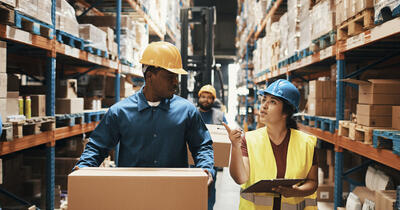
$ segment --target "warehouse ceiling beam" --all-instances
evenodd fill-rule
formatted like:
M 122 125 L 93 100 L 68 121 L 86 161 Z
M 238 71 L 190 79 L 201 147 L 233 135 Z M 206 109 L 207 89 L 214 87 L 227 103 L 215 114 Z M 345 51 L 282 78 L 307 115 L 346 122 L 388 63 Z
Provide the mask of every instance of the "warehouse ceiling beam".
M 397 51 L 392 53 L 388 55 L 387 55 L 379 60 L 360 69 L 344 77 L 347 78 L 352 78 L 356 77 L 360 75 L 364 72 L 370 69 L 375 66 L 380 64 L 396 56 L 400 55 L 400 51 Z
M 84 0 L 76 0 L 76 2 L 77 2 L 88 8 L 89 8 L 92 6 Z M 104 16 L 104 13 L 103 13 L 99 10 L 95 8 L 90 9 L 98 16 Z
M 84 12 L 77 17 L 78 21 L 80 19 L 87 14 L 90 10 L 95 9 L 96 6 L 100 5 L 103 1 L 104 0 L 97 0 L 94 4 L 90 5 Z

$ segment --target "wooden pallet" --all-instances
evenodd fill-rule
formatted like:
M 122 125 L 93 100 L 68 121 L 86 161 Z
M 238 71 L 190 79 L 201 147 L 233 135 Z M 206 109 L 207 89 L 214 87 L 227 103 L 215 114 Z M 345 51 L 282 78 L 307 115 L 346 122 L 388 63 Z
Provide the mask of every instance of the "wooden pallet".
M 53 38 L 53 27 L 48 24 L 30 17 L 23 14 L 18 11 L 14 11 L 15 23 L 15 27 L 32 33 L 38 35 L 51 39 Z
M 98 122 L 101 120 L 104 115 L 105 115 L 106 111 L 102 110 L 100 111 L 86 111 L 84 112 L 85 118 L 85 123 Z
M 310 51 L 314 52 L 318 52 L 319 51 L 335 44 L 336 42 L 336 30 L 334 30 L 312 41 L 312 45 L 310 47 Z
M 70 46 L 74 48 L 77 48 L 81 50 L 84 50 L 85 45 L 85 41 L 82 39 L 70 34 L 60 30 L 56 30 L 56 35 L 57 41 L 63 44 L 69 45 Z
M 97 49 L 93 47 L 87 46 L 86 47 L 85 45 L 84 50 L 92 54 L 102 57 L 108 58 L 108 52 L 106 51 L 102 51 L 104 50 Z
M 384 149 L 388 149 L 392 150 L 394 154 L 400 155 L 400 132 L 399 130 L 387 129 L 375 129 L 373 133 L 373 147 L 375 148 Z
M 47 116 L 43 117 L 34 117 L 29 119 L 23 120 L 11 121 L 10 123 L 12 126 L 12 138 L 21 138 L 25 136 L 38 134 L 42 132 L 54 130 L 55 128 L 55 118 L 50 116 Z
M 3 123 L 2 127 L 1 130 L 2 128 L 2 133 L 0 137 L 0 141 L 12 141 L 13 139 L 13 128 L 12 123 Z
M 14 25 L 15 23 L 14 16 L 15 18 L 14 9 L 12 7 L 3 3 L 0 3 L 0 23 L 3 24 L 10 25 Z
M 361 12 L 352 18 L 342 23 L 338 30 L 338 40 L 344 40 L 348 38 L 358 34 L 373 27 L 374 25 L 374 13 L 373 9 L 368 9 Z
M 56 125 L 57 129 L 59 127 L 73 126 L 77 124 L 84 124 L 84 113 L 76 113 L 72 114 L 57 114 L 56 117 Z
M 339 128 L 338 135 L 341 136 L 349 137 L 351 140 L 360 141 L 366 144 L 372 144 L 373 140 L 373 131 L 376 129 L 382 129 L 382 127 L 370 127 L 354 123 L 350 121 L 339 121 Z

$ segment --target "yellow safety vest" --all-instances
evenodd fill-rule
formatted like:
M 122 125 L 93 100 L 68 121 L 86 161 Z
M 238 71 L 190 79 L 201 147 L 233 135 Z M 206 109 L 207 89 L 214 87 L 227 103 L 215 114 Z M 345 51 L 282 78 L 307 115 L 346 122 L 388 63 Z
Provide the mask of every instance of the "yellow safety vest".
M 261 180 L 268 179 L 275 179 L 277 175 L 277 170 L 275 158 L 270 141 L 265 127 L 246 133 L 247 148 L 250 168 L 250 176 L 248 181 L 240 187 L 244 189 Z M 285 178 L 290 179 L 297 179 L 306 178 L 312 166 L 314 149 L 316 142 L 316 137 L 294 129 L 291 129 L 290 139 L 288 147 L 287 158 L 287 163 L 286 167 Z M 241 196 L 239 209 L 244 210 L 272 210 L 274 194 L 270 193 L 241 193 Z M 316 193 L 306 197 L 293 197 L 287 198 L 282 195 L 281 204 L 281 210 L 317 210 Z

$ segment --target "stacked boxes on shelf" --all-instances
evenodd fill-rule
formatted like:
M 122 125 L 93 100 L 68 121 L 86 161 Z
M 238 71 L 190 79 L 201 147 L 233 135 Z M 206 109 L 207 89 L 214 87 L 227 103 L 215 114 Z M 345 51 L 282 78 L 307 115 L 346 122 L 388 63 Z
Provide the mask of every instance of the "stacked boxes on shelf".
M 58 83 L 56 95 L 57 96 L 56 103 L 56 114 L 65 114 L 78 113 L 82 113 L 84 108 L 84 102 L 83 98 L 78 98 L 77 95 L 77 91 L 78 89 L 77 84 L 77 80 L 75 79 L 69 79 L 65 80 L 62 80 Z
M 52 1 L 50 0 L 40 0 L 42 1 L 36 0 L 20 0 L 16 1 L 15 9 L 20 12 L 26 15 L 51 25 L 52 24 L 51 17 L 51 13 Z
M 115 35 L 114 30 L 112 28 L 108 27 L 98 27 L 105 32 L 106 32 L 106 37 L 107 49 L 109 53 L 116 56 L 118 53 L 118 46 L 114 39 Z
M 310 81 L 309 85 L 308 108 L 308 114 L 318 116 L 335 116 L 336 108 L 336 83 L 333 81 L 322 81 L 314 80 Z
M 7 43 L 2 41 L 0 41 L 0 113 L 2 121 L 5 121 L 7 114 L 7 106 L 6 108 L 7 101 L 6 96 L 7 98 L 7 75 L 6 71 L 7 65 Z
M 335 6 L 331 0 L 324 0 L 313 6 L 310 14 L 312 18 L 311 19 L 312 28 L 311 29 L 311 39 L 313 40 L 317 39 L 326 34 L 336 29 L 335 25 L 336 27 L 335 20 L 336 22 L 335 16 L 336 18 L 335 11 Z
M 80 38 L 85 39 L 83 40 L 90 42 L 85 46 L 89 46 L 103 51 L 107 51 L 107 33 L 102 30 L 91 24 L 80 24 L 79 27 L 79 34 Z
M 76 19 L 75 12 L 74 8 L 65 0 L 57 0 L 56 5 L 56 29 L 70 34 L 76 37 L 79 37 L 79 24 Z
M 16 5 L 16 0 L 0 0 L 0 2 L 4 3 L 12 7 L 15 7 Z

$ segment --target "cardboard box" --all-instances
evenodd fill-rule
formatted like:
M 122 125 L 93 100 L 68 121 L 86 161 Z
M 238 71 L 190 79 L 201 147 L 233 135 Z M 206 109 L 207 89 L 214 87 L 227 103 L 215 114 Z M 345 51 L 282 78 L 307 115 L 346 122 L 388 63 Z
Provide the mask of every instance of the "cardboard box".
M 388 209 L 394 209 L 395 204 L 396 200 L 396 191 L 394 190 L 387 190 L 383 191 L 375 191 L 375 209 L 379 210 Z
M 82 113 L 84 109 L 84 102 L 83 98 L 57 98 L 56 101 L 56 114 L 65 114 L 78 113 Z
M 108 27 L 99 27 L 102 31 L 106 32 L 107 36 L 106 35 L 107 48 L 109 52 L 113 52 L 112 51 L 114 40 L 114 30 L 112 28 Z
M 32 116 L 46 116 L 46 96 L 44 95 L 31 95 L 31 110 Z
M 317 199 L 318 201 L 329 202 L 333 202 L 334 194 L 334 185 L 333 183 L 329 183 L 327 184 L 319 185 L 317 191 Z
M 78 91 L 77 80 L 75 79 L 69 79 L 65 80 L 60 80 L 56 89 L 57 94 L 57 98 L 77 98 L 77 89 Z
M 0 98 L 6 98 L 7 96 L 7 73 L 0 73 Z
M 396 105 L 400 104 L 400 80 L 373 79 L 366 81 L 357 80 L 351 79 L 344 80 L 344 81 L 360 85 L 359 86 L 359 103 L 361 104 Z
M 307 113 L 311 115 L 328 116 L 335 116 L 336 110 L 336 101 L 334 98 L 326 99 L 322 99 L 308 98 L 308 109 Z
M 362 203 L 364 203 L 365 199 L 367 199 L 371 201 L 375 201 L 375 195 L 374 191 L 371 190 L 366 187 L 357 186 L 353 191 L 354 194 L 357 195 L 361 202 Z
M 101 100 L 101 98 L 94 96 L 96 97 L 90 97 L 84 98 L 84 109 L 87 110 L 97 110 L 101 109 L 102 105 Z
M 2 2 L 11 6 L 14 7 L 16 6 L 16 0 L 0 0 L 0 2 Z
M 375 105 L 361 104 L 357 104 L 357 123 L 362 125 L 374 127 L 391 127 L 391 123 L 392 115 L 391 105 Z
M 214 159 L 214 166 L 217 167 L 228 167 L 229 165 L 230 154 L 231 148 L 231 143 L 225 127 L 221 125 L 217 125 L 207 124 L 206 125 L 210 133 L 211 137 L 213 141 Z M 191 152 L 190 152 L 188 148 L 188 156 L 189 164 L 194 165 L 194 163 Z
M 393 106 L 392 109 L 392 127 L 396 129 L 400 130 L 400 106 Z
M 13 92 L 7 92 L 7 99 L 6 108 L 7 112 L 6 114 L 7 116 L 14 115 L 18 115 L 19 113 L 19 101 L 18 103 L 19 92 L 15 92 L 17 91 Z
M 335 98 L 336 96 L 336 82 L 332 81 L 322 81 L 314 80 L 309 82 L 309 97 L 319 99 Z
M 182 209 L 203 210 L 207 210 L 207 183 L 208 177 L 202 169 L 194 168 L 181 169 L 169 168 L 83 168 L 71 173 L 68 177 L 68 209 L 73 210 L 80 209 L 84 209 L 88 210 L 93 209 L 117 209 L 121 210 L 134 209 Z
M 7 63 L 7 42 L 0 41 L 0 73 L 6 73 Z

